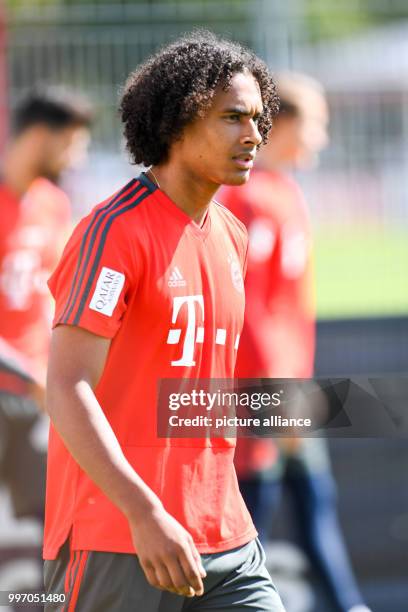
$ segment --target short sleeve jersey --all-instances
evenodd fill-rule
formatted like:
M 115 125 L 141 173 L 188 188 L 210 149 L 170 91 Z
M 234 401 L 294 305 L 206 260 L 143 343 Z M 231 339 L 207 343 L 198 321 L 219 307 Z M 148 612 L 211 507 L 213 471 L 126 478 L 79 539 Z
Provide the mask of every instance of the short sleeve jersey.
M 215 202 L 211 203 L 203 224 L 199 227 L 142 173 L 108 200 L 99 205 L 77 226 L 49 283 L 56 302 L 54 326 L 61 324 L 78 326 L 112 340 L 103 374 L 95 390 L 96 396 L 129 462 L 162 501 L 165 508 L 190 532 L 200 552 L 218 552 L 239 546 L 254 538 L 256 532 L 239 491 L 233 461 L 235 441 L 228 439 L 174 439 L 157 437 L 157 383 L 162 378 L 233 378 L 238 343 L 244 316 L 243 274 L 247 248 L 246 229 L 228 210 Z M 68 453 L 55 430 L 51 426 L 48 463 L 44 558 L 53 559 L 70 532 L 72 548 L 118 552 L 134 552 L 127 520 L 79 467 Z
M 4 185 L 0 185 L 0 207 L 1 213 L 0 236 L 0 334 L 10 345 L 27 359 L 31 372 L 38 382 L 44 384 L 50 334 L 49 330 L 52 315 L 51 302 L 46 282 L 51 272 L 55 267 L 61 254 L 63 243 L 66 239 L 70 218 L 70 209 L 69 200 L 62 190 L 43 177 L 35 180 L 21 200 Z

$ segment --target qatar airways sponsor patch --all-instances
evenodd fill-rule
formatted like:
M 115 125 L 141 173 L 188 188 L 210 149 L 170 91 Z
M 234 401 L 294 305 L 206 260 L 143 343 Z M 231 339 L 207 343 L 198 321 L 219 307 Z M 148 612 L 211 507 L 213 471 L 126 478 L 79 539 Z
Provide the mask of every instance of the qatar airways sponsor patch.
M 112 316 L 114 309 L 118 302 L 125 280 L 125 275 L 122 273 L 114 270 L 107 267 L 103 267 L 100 273 L 95 290 L 88 308 L 108 316 Z

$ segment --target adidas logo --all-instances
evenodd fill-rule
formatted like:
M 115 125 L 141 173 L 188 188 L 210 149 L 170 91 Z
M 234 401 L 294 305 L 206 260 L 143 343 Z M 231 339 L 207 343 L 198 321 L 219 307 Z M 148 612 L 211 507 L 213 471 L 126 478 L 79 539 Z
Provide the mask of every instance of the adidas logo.
M 177 266 L 174 266 L 174 267 L 170 275 L 168 282 L 168 286 L 171 287 L 182 287 L 186 286 L 187 282 L 186 282 Z

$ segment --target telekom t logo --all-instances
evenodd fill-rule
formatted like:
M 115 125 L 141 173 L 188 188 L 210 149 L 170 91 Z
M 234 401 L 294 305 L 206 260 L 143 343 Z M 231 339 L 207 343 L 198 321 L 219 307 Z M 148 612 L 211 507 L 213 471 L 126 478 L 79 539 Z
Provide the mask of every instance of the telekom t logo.
M 203 295 L 195 295 L 193 296 L 179 296 L 173 297 L 172 325 L 176 324 L 178 315 L 182 307 L 187 308 L 187 323 L 183 346 L 182 355 L 180 359 L 171 362 L 171 366 L 195 366 L 194 353 L 196 344 L 202 344 L 204 341 L 204 326 L 196 326 L 197 316 L 197 308 L 201 309 L 202 319 L 204 323 L 204 302 Z M 226 329 L 217 327 L 215 331 L 214 345 L 225 346 L 228 334 Z M 170 329 L 168 335 L 167 344 L 179 344 L 182 331 L 181 328 Z M 238 350 L 240 335 L 238 332 L 235 336 L 234 351 Z
M 204 304 L 203 295 L 194 295 L 190 296 L 175 296 L 173 299 L 172 325 L 176 323 L 179 312 L 182 307 L 187 307 L 187 326 L 184 340 L 182 356 L 179 360 L 170 362 L 172 366 L 192 366 L 196 365 L 194 358 L 194 349 L 196 343 L 202 343 L 204 340 L 204 327 L 196 327 L 196 303 L 201 310 L 203 322 L 204 320 Z M 179 344 L 182 329 L 171 329 L 168 335 L 167 344 Z

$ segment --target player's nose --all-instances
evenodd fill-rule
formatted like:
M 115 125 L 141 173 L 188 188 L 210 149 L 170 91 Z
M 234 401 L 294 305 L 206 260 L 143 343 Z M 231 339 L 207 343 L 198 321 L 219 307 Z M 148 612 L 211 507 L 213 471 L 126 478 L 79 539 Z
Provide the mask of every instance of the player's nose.
M 255 147 L 262 143 L 262 137 L 259 131 L 258 127 L 257 122 L 251 119 L 248 123 L 246 127 L 243 139 L 243 144 L 251 144 Z

